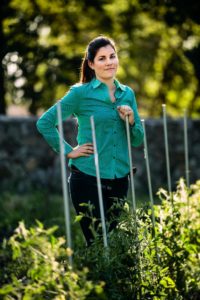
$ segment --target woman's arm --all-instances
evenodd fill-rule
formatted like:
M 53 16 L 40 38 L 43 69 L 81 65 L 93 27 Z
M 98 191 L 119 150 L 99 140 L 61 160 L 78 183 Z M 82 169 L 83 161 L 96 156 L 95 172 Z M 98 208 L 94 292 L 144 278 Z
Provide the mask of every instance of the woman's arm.
M 144 133 L 141 121 L 138 113 L 137 104 L 134 92 L 132 91 L 133 98 L 133 103 L 132 108 L 134 115 L 134 122 L 132 126 L 131 124 L 131 144 L 136 147 L 143 143 Z
M 59 133 L 56 126 L 58 125 L 57 108 L 57 102 L 56 104 L 49 108 L 39 119 L 36 124 L 38 131 L 42 134 L 44 138 L 54 151 L 58 152 L 60 151 L 59 134 Z M 69 116 L 73 113 L 75 113 L 78 111 L 79 101 L 80 99 L 75 87 L 72 87 L 64 97 L 60 100 L 61 108 L 62 120 L 66 119 Z M 73 149 L 64 139 L 64 152 L 66 155 L 72 151 Z
M 143 129 L 140 118 L 138 112 L 137 105 L 134 92 L 130 89 L 132 101 L 132 105 L 131 106 L 127 105 L 122 105 L 117 107 L 121 119 L 125 121 L 127 115 L 128 117 L 131 130 L 131 142 L 132 146 L 139 146 L 143 141 L 144 134 Z

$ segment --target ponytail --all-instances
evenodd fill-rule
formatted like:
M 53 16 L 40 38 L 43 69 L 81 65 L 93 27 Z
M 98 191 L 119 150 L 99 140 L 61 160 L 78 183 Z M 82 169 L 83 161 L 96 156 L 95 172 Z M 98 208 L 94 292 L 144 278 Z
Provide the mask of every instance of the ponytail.
M 95 73 L 94 70 L 89 67 L 88 62 L 87 53 L 86 53 L 84 58 L 83 59 L 81 67 L 80 76 L 80 83 L 86 83 L 90 81 L 95 77 Z

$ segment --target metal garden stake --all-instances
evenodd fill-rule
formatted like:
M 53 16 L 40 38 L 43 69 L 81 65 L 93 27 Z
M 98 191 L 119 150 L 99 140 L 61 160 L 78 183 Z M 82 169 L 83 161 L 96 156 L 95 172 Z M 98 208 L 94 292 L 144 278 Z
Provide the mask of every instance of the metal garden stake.
M 167 128 L 166 111 L 166 105 L 164 104 L 162 104 L 163 114 L 164 131 L 165 146 L 166 162 L 167 174 L 168 186 L 168 190 L 170 194 L 171 192 L 171 182 L 170 165 L 169 155 L 168 140 Z
M 130 170 L 130 177 L 131 193 L 132 199 L 133 213 L 135 224 L 135 238 L 137 245 L 137 254 L 139 273 L 139 279 L 141 283 L 141 272 L 140 253 L 140 242 L 138 236 L 137 220 L 136 209 L 136 204 L 135 189 L 134 182 L 133 169 L 132 156 L 131 147 L 130 132 L 130 128 L 128 116 L 127 115 L 125 121 L 126 125 L 126 129 L 127 139 L 129 158 Z M 141 299 L 142 295 L 141 297 L 142 291 L 140 287 L 139 292 L 139 299 Z
M 189 163 L 188 146 L 188 134 L 187 130 L 188 126 L 187 121 L 187 111 L 185 108 L 184 113 L 184 140 L 185 156 L 185 165 L 186 179 L 186 183 L 188 188 L 190 184 L 189 175 Z
M 101 219 L 103 234 L 104 247 L 108 247 L 107 237 L 106 228 L 105 218 L 104 211 L 103 200 L 102 193 L 100 176 L 99 167 L 98 154 L 97 147 L 95 130 L 94 117 L 92 116 L 91 115 L 90 119 L 92 131 L 93 144 L 94 148 L 94 156 L 96 172 L 97 183 L 98 191 L 99 202 Z
M 147 140 L 145 124 L 145 120 L 142 120 L 142 124 L 144 132 L 144 148 L 145 158 L 147 174 L 148 183 L 149 193 L 150 200 L 152 213 L 152 221 L 154 234 L 155 236 L 155 221 L 154 204 L 153 195 L 152 190 L 151 177 L 149 161 L 148 152 Z
M 67 179 L 66 172 L 66 161 L 64 151 L 64 147 L 63 140 L 64 142 L 63 135 L 63 129 L 62 122 L 61 109 L 61 105 L 59 101 L 57 105 L 58 125 L 59 130 L 60 136 L 59 134 L 60 150 L 61 172 L 62 178 L 62 186 L 64 202 L 64 209 L 65 221 L 67 240 L 67 244 L 69 249 L 72 249 L 71 233 L 70 220 L 69 198 L 68 193 Z M 72 255 L 69 255 L 69 262 L 72 267 Z
M 133 169 L 132 156 L 131 147 L 130 134 L 130 130 L 128 116 L 126 116 L 126 132 L 127 136 L 128 150 L 129 155 L 130 171 L 130 177 L 131 193 L 132 199 L 133 211 L 135 214 L 136 210 L 136 205 L 135 188 L 134 184 Z
M 145 158 L 147 174 L 148 184 L 151 207 L 153 231 L 153 236 L 154 238 L 156 234 L 155 225 L 155 217 L 154 206 L 154 202 L 152 190 L 151 178 L 150 167 L 149 161 L 148 150 L 147 140 L 145 124 L 145 120 L 142 120 L 142 124 L 144 132 L 144 148 Z M 158 253 L 157 244 L 155 240 L 155 246 L 156 254 L 158 262 L 159 262 L 159 257 Z

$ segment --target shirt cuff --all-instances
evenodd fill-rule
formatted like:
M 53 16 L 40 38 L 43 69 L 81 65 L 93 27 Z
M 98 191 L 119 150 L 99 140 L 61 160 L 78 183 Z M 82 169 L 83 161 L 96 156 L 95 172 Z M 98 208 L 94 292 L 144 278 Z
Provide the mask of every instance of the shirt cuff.
M 66 155 L 73 151 L 73 149 L 70 145 L 66 143 L 64 149 L 64 154 Z

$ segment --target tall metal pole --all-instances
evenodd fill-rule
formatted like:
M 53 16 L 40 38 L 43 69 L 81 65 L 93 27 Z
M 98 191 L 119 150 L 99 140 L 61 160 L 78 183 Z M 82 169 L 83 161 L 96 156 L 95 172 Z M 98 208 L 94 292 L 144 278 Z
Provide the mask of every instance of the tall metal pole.
M 72 249 L 71 230 L 70 223 L 70 212 L 69 203 L 68 188 L 67 184 L 66 167 L 66 161 L 64 151 L 64 145 L 63 140 L 64 142 L 63 133 L 62 118 L 61 109 L 61 105 L 59 101 L 57 105 L 57 106 L 58 126 L 60 135 L 59 134 L 60 150 L 61 172 L 62 180 L 62 186 L 64 203 L 64 207 L 65 223 L 67 239 L 67 244 L 69 249 Z M 69 263 L 72 267 L 73 260 L 72 262 L 72 255 L 70 255 L 69 258 Z
M 150 200 L 152 213 L 152 222 L 154 233 L 155 236 L 155 221 L 154 204 L 153 195 L 152 190 L 151 177 L 149 161 L 148 152 L 147 139 L 146 135 L 145 120 L 142 120 L 141 119 L 144 132 L 144 146 L 145 158 L 147 174 L 148 183 L 149 193 Z
M 103 235 L 104 247 L 108 247 L 107 236 L 105 219 L 103 202 L 103 198 L 102 193 L 100 176 L 99 167 L 98 154 L 97 147 L 95 130 L 94 117 L 92 116 L 91 115 L 90 119 L 92 131 L 93 144 L 94 148 L 94 156 L 96 172 L 97 184 L 99 201 L 100 211 L 102 227 Z
M 125 119 L 126 127 L 127 141 L 129 158 L 130 170 L 130 180 L 131 192 L 132 204 L 132 208 L 135 225 L 135 238 L 137 246 L 136 251 L 138 262 L 139 276 L 139 280 L 141 283 L 141 272 L 140 253 L 140 242 L 138 236 L 137 219 L 136 210 L 136 206 L 135 187 L 134 182 L 133 169 L 132 154 L 131 147 L 130 130 L 129 119 L 127 115 Z M 142 291 L 141 286 L 140 284 L 139 293 L 139 299 L 143 298 L 142 297 Z
M 186 179 L 186 183 L 188 188 L 190 184 L 189 175 L 189 163 L 188 146 L 188 135 L 187 128 L 188 130 L 187 118 L 187 111 L 185 108 L 184 113 L 184 140 L 185 156 L 185 165 Z
M 148 149 L 147 140 L 145 124 L 145 120 L 142 120 L 141 119 L 144 132 L 144 149 L 146 165 L 147 173 L 148 182 L 149 194 L 151 206 L 152 225 L 153 227 L 153 236 L 154 238 L 156 234 L 155 225 L 155 219 L 154 202 L 152 188 L 151 179 L 150 166 L 149 162 Z M 156 241 L 154 241 L 155 245 L 156 254 L 157 258 L 157 261 L 160 262 L 158 253 L 158 249 Z
M 131 147 L 130 134 L 130 130 L 128 116 L 126 116 L 126 132 L 127 136 L 128 152 L 129 156 L 130 172 L 130 181 L 131 191 L 132 201 L 133 211 L 135 214 L 136 210 L 136 205 L 135 188 L 134 184 L 133 169 L 132 156 Z
M 168 140 L 167 128 L 166 111 L 166 105 L 164 104 L 162 104 L 163 114 L 164 133 L 165 145 L 166 162 L 167 173 L 168 189 L 168 190 L 170 194 L 172 190 L 171 187 L 171 182 L 170 165 L 169 155 Z

